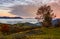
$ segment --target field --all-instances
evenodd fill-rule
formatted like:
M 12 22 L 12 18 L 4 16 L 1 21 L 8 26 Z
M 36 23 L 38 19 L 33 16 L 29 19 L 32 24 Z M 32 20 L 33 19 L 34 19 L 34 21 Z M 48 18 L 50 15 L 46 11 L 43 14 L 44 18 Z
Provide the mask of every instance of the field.
M 31 30 L 23 31 L 16 33 L 15 33 L 8 35 L 2 35 L 2 33 L 0 33 L 0 39 L 60 39 L 60 27 L 58 28 L 46 28 L 42 27 L 40 28 L 33 29 Z

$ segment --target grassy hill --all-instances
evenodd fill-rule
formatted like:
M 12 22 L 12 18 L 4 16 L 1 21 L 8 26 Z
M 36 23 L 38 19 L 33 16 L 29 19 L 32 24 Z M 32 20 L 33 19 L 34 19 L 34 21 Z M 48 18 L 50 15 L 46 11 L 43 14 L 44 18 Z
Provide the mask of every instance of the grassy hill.
M 3 36 L 2 34 L 2 38 L 0 35 L 1 38 L 6 39 L 60 39 L 60 28 L 47 28 L 41 27 L 43 28 L 32 29 L 34 30 L 23 31 L 16 33 L 8 35 Z

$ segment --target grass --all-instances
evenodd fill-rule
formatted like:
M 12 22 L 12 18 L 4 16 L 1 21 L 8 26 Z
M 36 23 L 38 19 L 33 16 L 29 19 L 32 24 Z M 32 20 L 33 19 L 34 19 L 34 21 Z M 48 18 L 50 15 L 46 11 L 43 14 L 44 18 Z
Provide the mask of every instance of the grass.
M 40 30 L 44 30 L 42 31 L 46 34 L 41 33 L 43 34 L 37 35 L 33 35 L 29 36 L 29 38 L 34 39 L 60 39 L 60 28 L 54 28 L 50 29 L 46 28 L 44 28 Z
M 16 35 L 19 39 L 25 39 L 26 38 L 26 39 L 60 39 L 60 28 L 44 28 L 43 26 L 42 28 L 39 29 L 35 29 L 30 31 L 23 31 L 23 32 L 18 32 L 18 33 L 15 33 L 10 35 L 2 36 L 4 37 L 4 39 L 13 39 L 14 38 L 15 39 L 16 38 Z M 27 36 L 25 37 L 25 36 Z M 20 37 L 20 38 L 19 37 Z M 22 38 L 21 38 L 22 37 Z

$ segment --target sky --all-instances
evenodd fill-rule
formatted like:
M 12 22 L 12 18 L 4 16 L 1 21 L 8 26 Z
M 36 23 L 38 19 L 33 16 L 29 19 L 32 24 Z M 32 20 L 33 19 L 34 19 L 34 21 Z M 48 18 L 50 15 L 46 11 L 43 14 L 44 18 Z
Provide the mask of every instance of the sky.
M 35 18 L 36 17 L 36 13 L 38 9 L 38 7 L 39 7 L 46 4 L 50 5 L 53 11 L 53 12 L 56 16 L 56 18 L 60 18 L 60 10 L 59 12 L 60 8 L 60 0 L 0 0 L 0 16 L 6 16 L 13 17 L 17 16 L 25 18 Z

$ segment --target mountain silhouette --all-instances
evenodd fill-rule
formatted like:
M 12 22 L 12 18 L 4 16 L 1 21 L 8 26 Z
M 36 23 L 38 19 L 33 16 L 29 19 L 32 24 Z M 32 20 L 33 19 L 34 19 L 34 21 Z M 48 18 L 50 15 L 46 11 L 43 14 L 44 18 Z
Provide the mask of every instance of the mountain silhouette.
M 0 19 L 24 19 L 21 17 L 0 17 Z
M 60 19 L 54 19 L 53 21 L 52 19 L 52 24 L 55 25 L 59 22 L 58 21 L 60 22 Z

